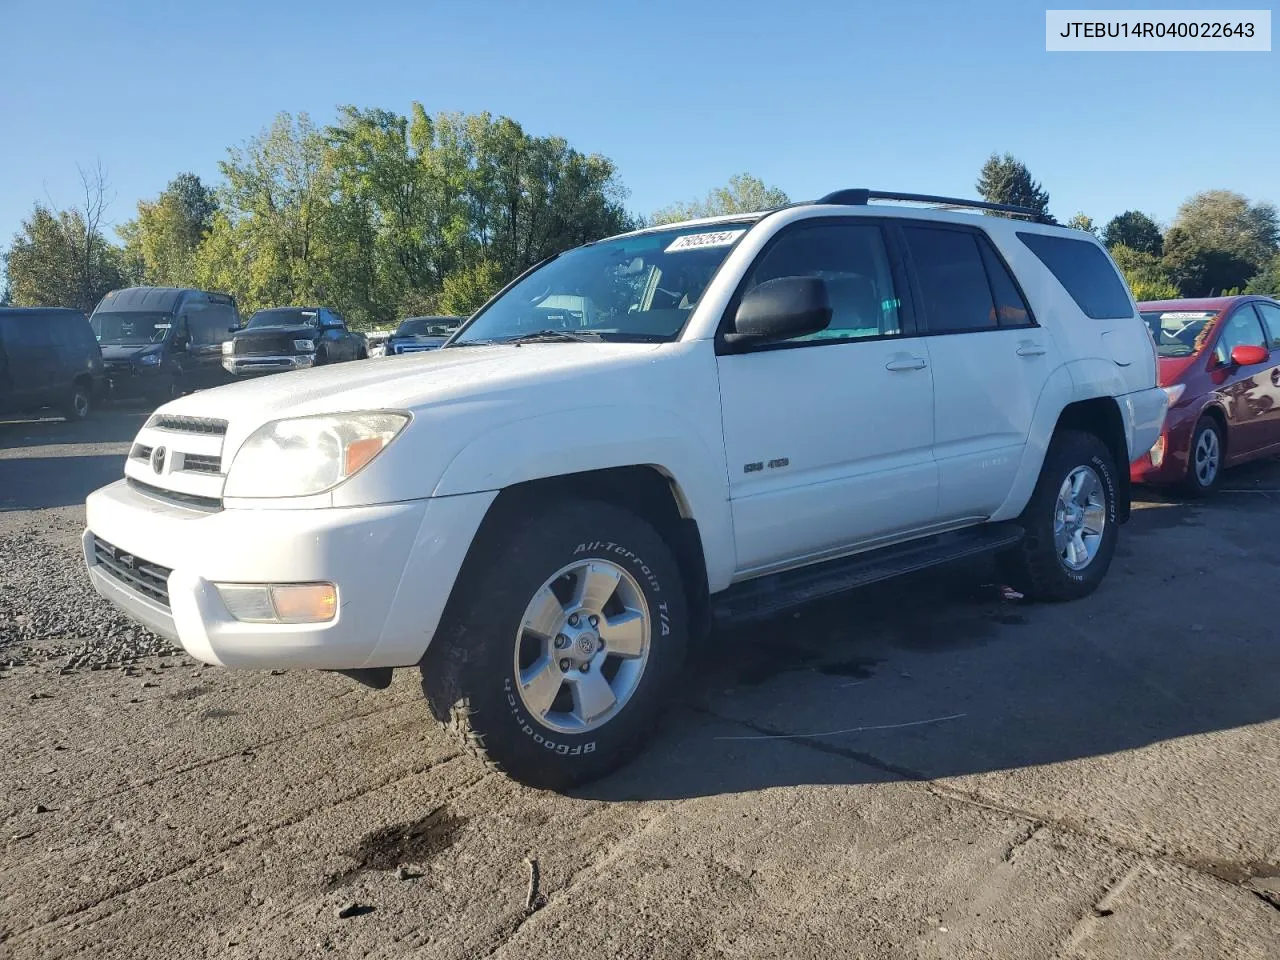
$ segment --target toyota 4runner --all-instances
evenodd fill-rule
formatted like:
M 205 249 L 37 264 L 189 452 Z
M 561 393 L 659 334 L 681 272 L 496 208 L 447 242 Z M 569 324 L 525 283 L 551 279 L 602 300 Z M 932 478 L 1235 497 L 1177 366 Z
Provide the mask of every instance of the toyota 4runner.
M 1106 574 L 1129 509 L 1129 465 L 1157 441 L 1166 412 L 1152 340 L 1107 252 L 1088 234 L 1039 222 L 1026 210 L 916 195 L 847 190 L 773 211 L 654 227 L 582 246 L 537 265 L 508 285 L 435 352 L 260 378 L 182 398 L 162 406 L 137 434 L 122 479 L 88 497 L 84 555 L 97 592 L 201 661 L 230 667 L 331 669 L 383 688 L 396 667 L 418 668 L 432 710 L 479 756 L 523 782 L 558 788 L 594 779 L 633 756 L 677 677 L 687 648 L 716 624 L 772 615 L 792 605 L 933 564 L 994 552 L 1010 584 L 1037 601 L 1073 600 L 1092 592 Z

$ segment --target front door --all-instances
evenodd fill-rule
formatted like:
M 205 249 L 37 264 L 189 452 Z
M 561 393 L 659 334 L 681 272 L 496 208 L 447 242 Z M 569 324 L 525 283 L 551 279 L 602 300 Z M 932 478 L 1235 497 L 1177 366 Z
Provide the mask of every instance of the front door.
M 1248 302 L 1239 305 L 1223 320 L 1211 361 L 1211 373 L 1225 402 L 1228 420 L 1226 463 L 1235 463 L 1264 451 L 1276 442 L 1273 436 L 1274 424 L 1272 411 L 1276 404 L 1280 388 L 1273 380 L 1276 375 L 1276 364 L 1280 362 L 1280 352 L 1272 352 L 1258 312 Z M 1243 366 L 1235 365 L 1230 357 L 1234 348 L 1242 345 L 1259 346 L 1269 349 L 1270 357 L 1262 363 Z
M 1269 369 L 1266 375 L 1265 385 L 1269 392 L 1269 399 L 1264 416 L 1266 434 L 1265 439 L 1269 447 L 1280 447 L 1280 306 L 1264 301 L 1253 301 L 1253 307 L 1258 313 L 1264 324 L 1264 331 L 1271 355 Z
M 736 353 L 721 352 L 717 359 L 739 575 L 753 575 L 794 562 L 838 554 L 931 525 L 936 515 L 937 475 L 933 460 L 933 389 L 928 347 L 904 315 L 881 224 L 862 218 L 802 221 L 785 228 L 759 256 L 728 312 L 730 317 L 742 293 L 767 280 L 790 276 L 816 276 L 826 280 L 834 316 L 825 331 Z
M 1037 402 L 1052 371 L 1060 364 L 1057 348 L 1047 331 L 1039 327 L 1008 268 L 983 231 L 975 227 L 909 220 L 901 230 L 914 277 L 922 321 L 930 334 L 934 389 L 934 453 L 939 473 L 939 519 L 944 522 L 977 521 L 990 516 L 1007 498 L 1022 459 Z

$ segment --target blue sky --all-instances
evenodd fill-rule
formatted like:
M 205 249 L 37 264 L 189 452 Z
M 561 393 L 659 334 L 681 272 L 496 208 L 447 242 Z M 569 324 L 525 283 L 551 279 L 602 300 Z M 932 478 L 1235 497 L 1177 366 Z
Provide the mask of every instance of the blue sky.
M 76 165 L 102 161 L 114 188 L 113 223 L 130 218 L 138 199 L 154 196 L 178 172 L 190 170 L 216 183 L 218 159 L 282 111 L 308 111 L 319 125 L 328 122 L 340 102 L 407 110 L 413 99 L 434 110 L 482 111 L 513 116 L 531 133 L 563 135 L 577 148 L 613 158 L 638 213 L 703 194 L 738 171 L 750 171 L 802 200 L 845 185 L 972 196 L 977 170 L 991 150 L 1014 152 L 1050 192 L 1052 211 L 1062 219 L 1081 209 L 1100 223 L 1126 208 L 1141 208 L 1167 223 L 1182 200 L 1199 189 L 1224 188 L 1280 203 L 1280 53 L 1045 53 L 1044 4 L 1006 0 L 965 3 L 671 0 L 498 2 L 491 0 L 181 2 L 149 0 L 0 0 L 0 248 L 6 245 L 37 198 L 70 205 L 77 195 Z

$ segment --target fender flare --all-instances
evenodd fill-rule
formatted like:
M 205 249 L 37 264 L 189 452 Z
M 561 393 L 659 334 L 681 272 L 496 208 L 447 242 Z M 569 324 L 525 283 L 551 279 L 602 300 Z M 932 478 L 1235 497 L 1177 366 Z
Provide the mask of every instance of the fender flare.
M 731 582 L 736 561 L 724 452 L 716 454 L 689 423 L 665 408 L 610 405 L 547 413 L 505 423 L 472 439 L 446 466 L 430 497 L 444 497 L 486 490 L 500 490 L 519 483 L 611 468 L 647 466 L 660 470 L 673 485 L 681 513 L 696 522 L 702 542 L 709 591 L 716 592 Z M 566 446 L 564 436 L 571 431 L 578 440 Z

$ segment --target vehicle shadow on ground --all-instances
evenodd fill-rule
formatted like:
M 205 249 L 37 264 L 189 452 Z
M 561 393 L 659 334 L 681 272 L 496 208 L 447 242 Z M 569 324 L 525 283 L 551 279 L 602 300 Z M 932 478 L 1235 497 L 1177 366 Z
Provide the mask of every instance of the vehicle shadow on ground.
M 123 477 L 124 455 L 89 455 L 79 456 L 0 458 L 0 513 L 62 507 L 82 504 L 91 492 Z
M 687 798 L 800 784 L 849 784 L 901 779 L 926 780 L 1049 764 L 1122 752 L 1173 739 L 1264 722 L 1280 718 L 1280 643 L 1273 642 L 1271 588 L 1280 560 L 1264 546 L 1280 532 L 1280 515 L 1269 505 L 1257 516 L 1241 517 L 1238 503 L 1224 499 L 1207 505 L 1155 504 L 1134 510 L 1107 580 L 1092 597 L 1074 603 L 1031 605 L 1003 591 L 994 562 L 941 569 L 869 588 L 757 627 L 716 635 L 690 670 L 693 680 L 681 704 L 669 713 L 651 747 L 621 772 L 578 793 L 608 800 Z M 1199 560 L 1193 544 L 1219 535 L 1212 525 L 1222 519 L 1237 527 L 1214 541 L 1224 550 L 1257 520 L 1248 554 L 1259 567 Z
M 93 412 L 85 421 L 71 422 L 54 417 L 0 418 L 0 450 L 42 446 L 77 444 L 104 444 L 129 442 L 134 438 L 151 411 L 150 406 L 113 406 Z

